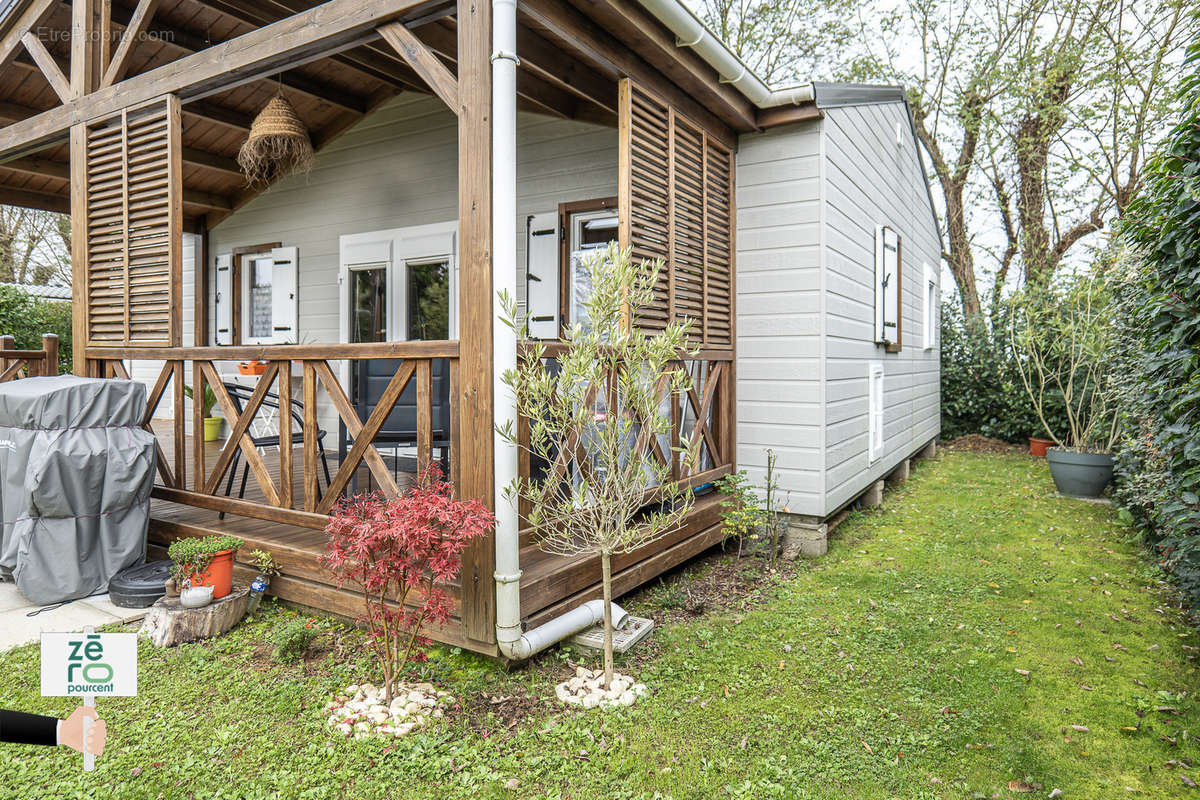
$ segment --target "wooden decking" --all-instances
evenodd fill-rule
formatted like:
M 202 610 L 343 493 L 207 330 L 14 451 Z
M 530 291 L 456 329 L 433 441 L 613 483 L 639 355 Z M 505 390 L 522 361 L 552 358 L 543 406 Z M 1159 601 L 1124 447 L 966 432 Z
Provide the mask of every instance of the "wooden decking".
M 245 540 L 234 575 L 240 580 L 249 580 L 255 573 L 245 562 L 253 549 L 267 550 L 281 566 L 281 575 L 272 581 L 271 593 L 290 602 L 349 617 L 360 615 L 362 600 L 357 594 L 337 587 L 331 574 L 319 562 L 327 541 L 323 531 L 227 514 L 222 521 L 219 512 L 155 499 L 152 503 L 149 537 L 152 558 L 166 558 L 165 547 L 178 538 L 228 533 Z M 575 604 L 600 595 L 600 566 L 596 558 L 565 558 L 544 553 L 530 542 L 521 549 L 521 600 L 523 617 L 529 625 L 535 625 Z M 717 498 L 711 494 L 699 497 L 685 527 L 637 552 L 614 558 L 614 586 L 620 595 L 715 544 L 721 536 Z M 467 640 L 458 616 L 459 586 L 450 590 L 456 613 L 450 624 L 433 634 L 437 640 L 494 655 L 494 645 Z M 337 471 L 336 431 L 325 435 L 332 447 L 328 453 L 330 472 Z M 166 451 L 170 452 L 170 422 L 154 424 Z M 246 499 L 259 501 L 262 496 L 252 473 L 247 483 Z M 210 469 L 215 463 L 223 441 L 206 446 L 206 460 Z M 278 457 L 264 459 L 278 481 Z M 401 486 L 411 485 L 413 474 L 398 472 Z M 298 450 L 294 469 L 298 481 L 304 473 Z M 360 489 L 368 489 L 369 478 L 363 468 Z M 233 486 L 235 497 L 241 477 L 241 467 Z M 189 435 L 187 445 L 189 455 L 193 444 Z

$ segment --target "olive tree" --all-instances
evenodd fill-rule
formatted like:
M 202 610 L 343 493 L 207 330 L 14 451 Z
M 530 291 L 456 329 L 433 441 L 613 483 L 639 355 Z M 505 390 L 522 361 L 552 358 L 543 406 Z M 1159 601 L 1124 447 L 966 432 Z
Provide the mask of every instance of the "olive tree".
M 503 381 L 515 394 L 518 413 L 526 420 L 527 436 L 519 436 L 509 424 L 499 432 L 529 455 L 533 474 L 516 478 L 505 492 L 510 501 L 525 500 L 530 507 L 528 522 L 541 549 L 560 556 L 599 556 L 604 603 L 604 686 L 613 680 L 612 556 L 637 550 L 678 528 L 693 504 L 693 496 L 671 475 L 670 404 L 690 387 L 690 375 L 678 362 L 685 353 L 690 321 L 675 321 L 653 335 L 630 323 L 651 303 L 661 264 L 633 263 L 628 250 L 612 245 L 593 254 L 587 264 L 593 289 L 586 303 L 586 324 L 572 324 L 551 360 L 545 342 L 529 341 L 519 357 L 517 367 L 504 372 Z M 514 297 L 500 294 L 506 324 L 516 332 L 519 340 L 527 340 L 528 317 L 520 314 Z M 680 460 L 687 470 L 690 456 L 680 448 Z

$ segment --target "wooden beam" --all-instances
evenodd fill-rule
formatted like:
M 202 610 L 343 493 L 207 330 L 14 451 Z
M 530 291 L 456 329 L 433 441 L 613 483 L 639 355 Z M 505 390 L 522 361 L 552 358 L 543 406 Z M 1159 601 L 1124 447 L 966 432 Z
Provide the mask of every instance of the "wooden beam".
M 85 124 L 77 124 L 70 129 L 70 146 L 71 174 L 69 210 L 71 215 L 72 243 L 72 296 L 73 374 L 80 376 L 88 376 L 88 361 L 85 351 L 89 327 L 87 315 L 88 301 L 86 290 L 87 278 L 87 236 L 82 234 L 87 231 L 87 132 Z
M 183 100 L 196 99 L 266 77 L 287 67 L 314 61 L 376 37 L 375 28 L 398 17 L 420 4 L 420 0 L 331 0 L 322 5 L 128 79 L 117 85 L 103 88 L 31 118 L 0 129 L 0 158 L 13 150 L 59 141 L 73 124 L 104 118 L 124 108 L 140 104 L 169 93 L 178 94 Z
M 42 112 L 44 109 L 38 109 L 7 101 L 0 101 L 0 123 L 10 123 L 19 121 L 30 117 Z
M 755 129 L 756 107 L 732 85 L 722 82 L 718 73 L 693 50 L 679 45 L 674 34 L 664 26 L 638 3 L 627 0 L 571 0 L 572 4 L 600 23 L 610 32 L 688 94 L 716 113 L 735 129 L 746 131 Z
M 248 134 L 253 120 L 250 116 L 240 111 L 217 104 L 207 100 L 188 102 L 183 108 L 184 115 L 194 117 L 217 124 L 243 134 Z
M 66 180 L 70 179 L 70 169 L 68 163 L 32 156 L 28 156 L 1 163 L 0 168 L 11 170 L 24 174 L 51 177 Z
M 809 121 L 823 117 L 822 113 L 815 103 L 811 102 L 799 105 L 791 104 L 763 109 L 758 109 L 756 117 L 756 123 L 759 128 L 768 128 L 792 123 Z
M 99 0 L 72 0 L 71 33 L 71 53 L 69 69 L 71 91 L 76 99 L 95 89 L 98 84 L 100 67 L 98 59 L 99 22 L 100 12 Z
M 419 76 L 393 55 L 385 44 L 379 47 L 367 44 L 351 52 L 341 53 L 330 57 L 336 62 L 373 78 L 407 90 L 422 92 L 426 89 Z M 243 0 L 212 0 L 205 5 L 230 19 L 261 26 L 275 22 L 284 16 L 302 12 L 311 4 L 311 0 L 267 0 L 263 2 L 247 2 Z M 451 13 L 455 5 L 450 1 L 440 13 Z
M 100 81 L 100 87 L 110 86 L 122 79 L 127 71 L 134 46 L 139 38 L 144 34 L 161 0 L 139 0 L 126 26 L 116 50 L 113 54 L 111 60 Z
M 21 40 L 26 50 L 37 65 L 42 75 L 64 103 L 70 102 L 75 96 L 70 82 L 60 69 L 53 57 L 47 50 L 34 31 L 26 31 Z
M 579 60 L 565 58 L 562 48 L 556 46 L 524 25 L 517 25 L 517 49 L 521 62 L 521 67 L 593 104 L 615 116 L 617 112 L 617 92 L 615 83 L 596 73 Z
M 22 38 L 26 32 L 32 31 L 43 25 L 56 8 L 57 0 L 37 0 L 28 5 L 18 19 L 14 19 L 0 39 L 0 72 L 4 71 L 18 52 Z
M 244 179 L 243 174 L 235 159 L 194 148 L 184 147 L 182 151 L 183 162 L 187 165 L 206 169 L 229 176 Z
M 457 114 L 459 104 L 457 79 L 441 60 L 428 49 L 423 42 L 403 24 L 394 22 L 380 27 L 378 31 L 381 37 L 396 50 L 423 80 L 426 84 L 451 110 Z
M 36 156 L 26 156 L 1 163 L 0 168 L 16 171 L 25 174 L 57 178 L 65 180 L 69 178 L 69 163 Z M 192 148 L 182 148 L 182 159 L 185 164 L 207 169 L 231 176 L 243 177 L 240 169 L 233 159 Z
M 195 190 L 183 189 L 182 194 L 182 201 L 184 205 L 202 208 L 208 211 L 228 211 L 231 207 L 231 200 L 224 196 Z
M 493 417 L 492 394 L 493 376 L 491 256 L 492 252 L 491 147 L 491 5 L 477 0 L 458 0 L 457 39 L 460 110 L 458 121 L 458 231 L 460 246 L 459 310 L 460 315 L 459 416 L 459 454 L 451 456 L 463 465 L 457 490 L 461 497 L 477 499 L 494 509 L 493 464 Z M 464 551 L 461 579 L 463 624 L 467 638 L 483 642 L 495 641 L 494 534 L 478 539 Z
M 708 130 L 723 146 L 736 148 L 736 136 L 730 125 L 670 81 L 597 23 L 559 0 L 522 0 L 517 11 L 536 26 L 553 36 L 553 40 L 566 51 L 577 52 L 614 82 L 623 76 L 629 76 L 661 96 Z
M 31 208 L 59 213 L 70 213 L 70 199 L 64 196 L 21 189 L 0 187 L 0 204 Z
M 284 86 L 318 100 L 357 113 L 363 113 L 365 102 L 362 97 L 335 88 L 298 72 L 288 70 L 270 78 L 272 85 L 277 81 Z M 145 28 L 138 36 L 148 30 L 153 31 L 157 43 L 184 54 L 193 54 L 207 49 L 215 44 L 203 34 L 163 23 L 157 23 Z M 132 10 L 114 3 L 114 21 L 124 25 L 127 31 L 138 21 L 135 17 L 141 6 Z M 120 81 L 120 76 L 110 83 L 102 84 L 106 86 Z

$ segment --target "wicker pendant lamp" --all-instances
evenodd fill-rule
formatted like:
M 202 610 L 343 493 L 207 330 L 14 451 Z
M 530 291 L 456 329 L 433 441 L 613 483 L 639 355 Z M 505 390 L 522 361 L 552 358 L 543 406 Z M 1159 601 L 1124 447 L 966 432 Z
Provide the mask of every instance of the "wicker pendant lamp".
M 313 165 L 314 153 L 308 132 L 291 104 L 282 94 L 277 94 L 267 104 L 253 121 L 248 137 L 238 153 L 237 161 L 250 185 L 268 184 L 281 177 L 301 172 L 307 173 Z

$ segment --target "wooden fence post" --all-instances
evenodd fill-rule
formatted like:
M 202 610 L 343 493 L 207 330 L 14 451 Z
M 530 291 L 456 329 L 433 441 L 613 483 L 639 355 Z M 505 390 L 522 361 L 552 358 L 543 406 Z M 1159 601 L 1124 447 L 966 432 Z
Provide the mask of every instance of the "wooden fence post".
M 59 357 L 59 337 L 55 334 L 48 333 L 43 335 L 42 339 L 44 355 L 44 365 L 42 368 L 42 374 L 46 376 L 54 376 L 58 375 L 59 369 L 58 365 Z
M 2 355 L 2 352 L 16 349 L 14 336 L 9 335 L 0 336 L 0 372 L 6 371 L 10 365 L 10 360 Z

